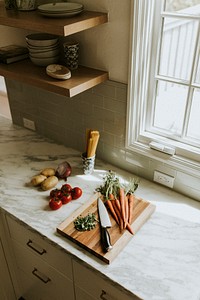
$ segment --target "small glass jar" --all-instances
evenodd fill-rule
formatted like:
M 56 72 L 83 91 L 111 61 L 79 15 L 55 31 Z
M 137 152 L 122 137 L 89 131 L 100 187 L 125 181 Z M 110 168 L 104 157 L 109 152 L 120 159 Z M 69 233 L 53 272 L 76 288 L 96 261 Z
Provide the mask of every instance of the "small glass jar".
M 37 7 L 37 5 L 36 0 L 16 0 L 17 8 L 18 10 L 23 11 L 31 11 L 36 9 Z

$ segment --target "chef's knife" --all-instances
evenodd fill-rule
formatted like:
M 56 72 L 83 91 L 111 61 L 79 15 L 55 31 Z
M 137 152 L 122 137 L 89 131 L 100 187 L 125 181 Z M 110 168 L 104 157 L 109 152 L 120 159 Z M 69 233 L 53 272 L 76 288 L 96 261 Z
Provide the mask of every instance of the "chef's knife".
M 111 244 L 109 232 L 106 229 L 111 227 L 111 222 L 106 208 L 104 204 L 100 198 L 98 198 L 98 210 L 100 222 L 101 234 L 101 241 L 103 250 L 106 252 L 110 251 L 112 249 L 112 245 Z

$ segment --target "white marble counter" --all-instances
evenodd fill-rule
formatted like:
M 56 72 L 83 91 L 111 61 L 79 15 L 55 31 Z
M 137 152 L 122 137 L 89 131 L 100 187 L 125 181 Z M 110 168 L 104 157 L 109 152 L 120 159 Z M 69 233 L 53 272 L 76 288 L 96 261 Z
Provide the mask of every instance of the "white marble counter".
M 13 126 L 8 119 L 0 117 L 0 205 L 3 211 L 12 215 L 27 224 L 42 235 L 59 245 L 73 256 L 78 258 L 108 278 L 113 282 L 121 286 L 126 290 L 144 299 L 200 300 L 200 203 L 157 185 L 142 179 L 136 194 L 156 204 L 156 211 L 148 221 L 132 239 L 115 260 L 109 265 L 105 264 L 91 254 L 56 233 L 56 227 L 72 212 L 88 200 L 94 191 L 102 182 L 102 178 L 107 170 L 111 169 L 124 178 L 128 179 L 134 175 L 121 170 L 97 160 L 94 175 L 83 175 L 80 153 L 47 140 L 24 128 Z M 49 192 L 43 192 L 27 185 L 31 177 L 44 168 L 50 166 L 55 167 L 66 159 L 72 166 L 73 172 L 68 181 L 72 186 L 79 185 L 83 190 L 83 195 L 80 199 L 70 203 L 55 211 L 51 211 L 48 206 L 48 198 Z M 60 180 L 58 187 L 65 183 Z

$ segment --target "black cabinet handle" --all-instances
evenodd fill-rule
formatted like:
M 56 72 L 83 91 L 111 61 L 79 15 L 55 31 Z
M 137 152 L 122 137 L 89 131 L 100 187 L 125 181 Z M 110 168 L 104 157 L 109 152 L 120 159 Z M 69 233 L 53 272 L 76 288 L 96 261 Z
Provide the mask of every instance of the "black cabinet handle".
M 35 268 L 34 269 L 32 272 L 32 274 L 38 278 L 44 283 L 46 284 L 47 283 L 52 280 L 40 272 Z
M 32 240 L 30 240 L 27 242 L 27 246 L 29 247 L 39 254 L 42 255 L 47 252 L 46 251 L 45 249 L 41 249 L 41 251 L 39 250 L 35 247 L 34 248 L 34 244 Z
M 105 297 L 106 293 L 103 289 L 100 296 L 100 299 L 105 300 L 109 300 Z

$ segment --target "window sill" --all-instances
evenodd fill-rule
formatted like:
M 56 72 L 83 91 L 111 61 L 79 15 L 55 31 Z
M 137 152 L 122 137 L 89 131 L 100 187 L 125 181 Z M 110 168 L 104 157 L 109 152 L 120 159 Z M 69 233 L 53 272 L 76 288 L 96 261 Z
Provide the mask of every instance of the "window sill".
M 166 166 L 173 167 L 173 169 L 177 169 L 189 175 L 195 176 L 199 177 L 200 173 L 200 166 L 199 162 L 192 160 L 187 159 L 183 157 L 176 155 L 171 156 L 160 151 L 152 149 L 148 146 L 138 142 L 135 143 L 130 145 L 126 145 L 126 149 L 130 152 L 134 152 L 147 157 L 147 158 L 152 159 L 156 161 L 164 163 Z

